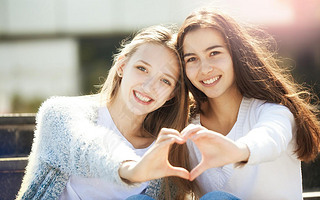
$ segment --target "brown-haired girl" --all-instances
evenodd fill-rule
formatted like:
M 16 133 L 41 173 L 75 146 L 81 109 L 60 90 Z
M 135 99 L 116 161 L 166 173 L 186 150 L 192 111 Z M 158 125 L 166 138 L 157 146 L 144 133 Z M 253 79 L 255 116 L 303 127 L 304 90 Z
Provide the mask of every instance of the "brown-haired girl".
M 266 37 L 262 38 L 263 32 L 246 26 L 242 26 L 229 16 L 207 9 L 202 8 L 189 15 L 183 23 L 178 35 L 178 49 L 183 62 L 186 83 L 195 101 L 195 105 L 192 109 L 192 123 L 183 132 L 185 138 L 190 138 L 192 142 L 188 143 L 191 164 L 194 168 L 191 172 L 191 180 L 195 179 L 200 189 L 200 196 L 211 191 L 218 190 L 229 192 L 242 199 L 302 199 L 301 161 L 311 161 L 315 159 L 319 151 L 320 135 L 319 122 L 317 118 L 318 108 L 310 103 L 311 94 L 293 82 L 291 76 L 280 67 L 270 47 Z

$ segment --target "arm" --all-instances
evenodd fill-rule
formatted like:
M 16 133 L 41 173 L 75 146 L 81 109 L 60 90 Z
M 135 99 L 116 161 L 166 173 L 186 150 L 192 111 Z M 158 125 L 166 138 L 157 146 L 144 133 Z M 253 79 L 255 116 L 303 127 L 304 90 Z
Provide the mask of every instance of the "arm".
M 202 155 L 202 160 L 191 172 L 191 181 L 198 176 L 204 171 L 210 168 L 223 166 L 231 163 L 242 164 L 246 163 L 253 164 L 264 162 L 276 159 L 282 152 L 286 150 L 288 145 L 292 138 L 292 131 L 294 127 L 294 120 L 290 111 L 284 106 L 273 104 L 272 105 L 268 104 L 270 106 L 262 107 L 257 116 L 257 122 L 249 132 L 243 137 L 236 141 L 233 141 L 218 133 L 209 130 L 199 125 L 189 125 L 183 132 L 184 137 L 192 139 L 199 149 Z
M 209 130 L 204 127 L 200 125 L 195 125 L 191 124 L 182 131 L 183 136 L 192 140 L 195 144 L 201 153 L 202 160 L 200 162 L 190 173 L 190 180 L 193 180 L 202 173 L 208 169 L 213 168 L 220 167 L 229 164 L 247 160 L 250 154 L 248 149 L 246 145 L 239 143 L 233 141 L 219 133 Z
M 119 184 L 124 184 L 118 174 L 118 170 L 121 163 L 125 160 L 138 160 L 139 158 L 133 151 L 123 143 L 119 137 L 110 130 L 97 126 L 82 113 L 87 111 L 72 105 L 74 102 L 65 103 L 66 98 L 58 99 L 46 101 L 38 112 L 37 119 L 37 129 L 35 133 L 35 143 L 40 159 L 68 174 L 89 177 L 96 177 L 105 178 Z
M 293 115 L 288 108 L 284 106 L 275 104 L 267 104 L 266 106 L 262 106 L 257 114 L 257 121 L 252 128 L 244 137 L 240 138 L 237 142 L 240 143 L 245 144 L 248 148 L 250 152 L 250 156 L 248 160 L 248 164 L 255 164 L 263 162 L 271 161 L 275 159 L 280 156 L 280 154 L 287 150 L 288 145 L 292 140 L 295 127 L 295 123 Z

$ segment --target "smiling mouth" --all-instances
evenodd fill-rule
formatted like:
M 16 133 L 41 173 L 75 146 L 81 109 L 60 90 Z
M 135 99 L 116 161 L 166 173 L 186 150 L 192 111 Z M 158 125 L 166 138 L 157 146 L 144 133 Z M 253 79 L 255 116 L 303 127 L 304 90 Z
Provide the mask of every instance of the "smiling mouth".
M 200 81 L 205 85 L 210 85 L 214 83 L 222 77 L 220 75 L 206 80 Z
M 133 92 L 135 97 L 136 97 L 137 101 L 138 99 L 140 103 L 141 102 L 145 104 L 147 104 L 153 101 L 154 100 L 149 97 L 140 93 L 140 92 L 135 91 Z

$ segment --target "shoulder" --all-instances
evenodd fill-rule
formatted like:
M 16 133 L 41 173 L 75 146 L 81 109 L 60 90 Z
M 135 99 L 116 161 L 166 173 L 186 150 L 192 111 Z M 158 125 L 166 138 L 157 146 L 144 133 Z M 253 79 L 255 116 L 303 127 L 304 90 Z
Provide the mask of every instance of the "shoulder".
M 43 109 L 49 109 L 58 108 L 56 109 L 62 108 L 79 107 L 88 106 L 92 106 L 96 105 L 97 106 L 99 104 L 98 97 L 97 95 L 90 95 L 86 96 L 55 96 L 51 97 L 42 103 L 40 110 Z
M 66 96 L 57 96 L 51 97 L 42 103 L 37 114 L 37 121 L 38 121 L 43 118 L 51 119 L 58 118 L 67 118 L 73 116 L 77 117 L 86 116 L 94 116 L 96 115 L 96 111 L 100 105 L 98 95 L 92 95 L 88 96 L 72 96 L 74 97 Z
M 247 113 L 248 111 L 249 115 L 253 116 L 257 119 L 265 119 L 272 118 L 276 119 L 282 118 L 286 118 L 293 122 L 294 122 L 294 117 L 290 109 L 283 105 L 277 103 L 273 103 L 262 100 L 251 98 L 244 98 L 244 100 L 247 104 L 248 108 Z
M 243 101 L 245 105 L 246 104 L 248 110 L 257 114 L 260 114 L 264 112 L 279 111 L 277 112 L 291 113 L 291 111 L 285 106 L 277 103 L 273 103 L 265 101 L 266 100 L 261 100 L 253 98 L 245 98 L 245 96 Z

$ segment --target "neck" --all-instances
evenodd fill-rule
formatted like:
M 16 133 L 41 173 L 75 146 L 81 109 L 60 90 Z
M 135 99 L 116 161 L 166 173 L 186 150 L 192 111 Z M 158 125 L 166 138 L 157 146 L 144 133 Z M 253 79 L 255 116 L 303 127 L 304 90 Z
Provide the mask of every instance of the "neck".
M 113 101 L 107 104 L 107 107 L 111 116 L 113 121 L 117 127 L 124 137 L 128 138 L 133 137 L 139 137 L 143 136 L 143 133 L 141 129 L 145 116 L 137 116 L 127 109 L 127 107 L 122 104 L 121 101 L 114 99 Z
M 235 123 L 236 122 L 238 113 L 242 99 L 242 97 L 241 93 L 237 90 L 235 91 L 229 94 L 233 94 L 231 95 L 225 95 L 218 98 L 209 98 L 207 103 L 203 104 L 200 108 L 204 111 L 202 118 L 201 123 L 204 123 L 205 127 L 218 132 L 224 135 L 228 134 L 231 129 Z

